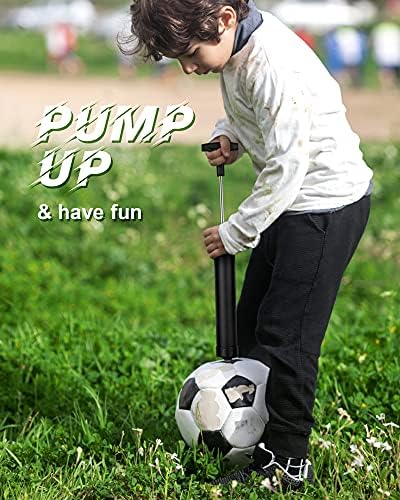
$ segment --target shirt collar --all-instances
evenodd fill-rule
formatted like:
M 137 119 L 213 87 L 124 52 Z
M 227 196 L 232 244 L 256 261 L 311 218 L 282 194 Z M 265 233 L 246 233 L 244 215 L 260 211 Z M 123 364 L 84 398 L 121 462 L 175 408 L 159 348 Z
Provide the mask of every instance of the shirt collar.
M 231 55 L 233 55 L 240 51 L 244 46 L 254 31 L 262 24 L 263 20 L 261 13 L 258 10 L 253 0 L 248 0 L 249 12 L 246 18 L 245 18 L 240 21 L 236 30 L 234 43 L 233 50 Z

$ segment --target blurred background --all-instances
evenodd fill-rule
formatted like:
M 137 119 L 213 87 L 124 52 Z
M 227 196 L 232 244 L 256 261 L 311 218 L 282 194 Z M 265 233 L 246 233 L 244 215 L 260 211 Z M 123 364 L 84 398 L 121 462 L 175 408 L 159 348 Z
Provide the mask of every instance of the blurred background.
M 129 2 L 117 0 L 2 0 L 0 7 L 0 82 L 6 91 L 0 96 L 3 118 L 0 128 L 0 145 L 22 145 L 33 142 L 35 134 L 34 124 L 39 120 L 44 105 L 67 100 L 74 109 L 90 101 L 165 105 L 188 100 L 197 113 L 196 126 L 178 139 L 184 142 L 199 142 L 206 139 L 215 121 L 223 112 L 216 75 L 207 75 L 206 80 L 183 76 L 175 61 L 164 60 L 159 63 L 146 64 L 124 55 L 118 50 L 117 35 L 123 38 L 129 35 Z M 400 74 L 400 0 L 364 0 L 353 2 L 342 0 L 256 0 L 258 8 L 272 12 L 292 28 L 319 56 L 342 87 L 350 121 L 362 139 L 392 140 L 400 135 L 400 120 L 395 111 L 399 104 Z

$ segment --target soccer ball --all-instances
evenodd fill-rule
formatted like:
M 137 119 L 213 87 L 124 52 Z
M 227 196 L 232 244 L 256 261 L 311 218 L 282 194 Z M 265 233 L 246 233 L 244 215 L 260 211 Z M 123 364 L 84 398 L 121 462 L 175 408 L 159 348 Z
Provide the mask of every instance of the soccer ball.
M 245 464 L 250 462 L 250 458 L 255 446 L 260 440 L 269 417 L 265 402 L 266 385 L 269 373 L 269 367 L 256 360 L 245 358 L 235 358 L 228 361 L 217 361 L 205 363 L 198 368 L 185 380 L 177 401 L 175 416 L 178 427 L 185 442 L 190 446 L 203 443 L 213 451 L 219 450 L 225 459 L 232 464 Z

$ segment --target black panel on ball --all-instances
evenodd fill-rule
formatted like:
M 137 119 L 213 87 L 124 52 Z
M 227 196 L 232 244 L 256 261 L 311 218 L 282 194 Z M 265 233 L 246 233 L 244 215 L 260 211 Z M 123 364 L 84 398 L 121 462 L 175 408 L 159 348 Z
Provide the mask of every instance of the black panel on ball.
M 251 407 L 254 402 L 256 391 L 256 384 L 253 382 L 242 376 L 234 376 L 223 386 L 222 391 L 231 407 L 234 408 L 247 407 Z M 234 393 L 237 392 L 237 395 Z
M 181 409 L 190 410 L 192 402 L 195 396 L 200 390 L 196 383 L 194 378 L 189 378 L 183 386 L 179 396 L 179 408 Z
M 199 444 L 205 444 L 213 453 L 216 457 L 218 451 L 220 451 L 224 457 L 232 448 L 232 447 L 224 437 L 220 431 L 202 431 L 199 436 L 198 441 Z

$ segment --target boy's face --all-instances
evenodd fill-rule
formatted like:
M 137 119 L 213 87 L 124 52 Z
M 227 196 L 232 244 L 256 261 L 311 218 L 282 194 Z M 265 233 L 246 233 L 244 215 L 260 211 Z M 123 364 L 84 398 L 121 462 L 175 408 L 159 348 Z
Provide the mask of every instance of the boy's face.
M 199 75 L 206 74 L 210 72 L 220 73 L 230 59 L 233 48 L 237 24 L 236 11 L 229 6 L 225 6 L 221 10 L 218 22 L 218 28 L 220 36 L 220 41 L 204 41 L 194 38 L 187 52 L 177 57 L 182 67 L 183 71 L 187 74 L 195 73 Z

